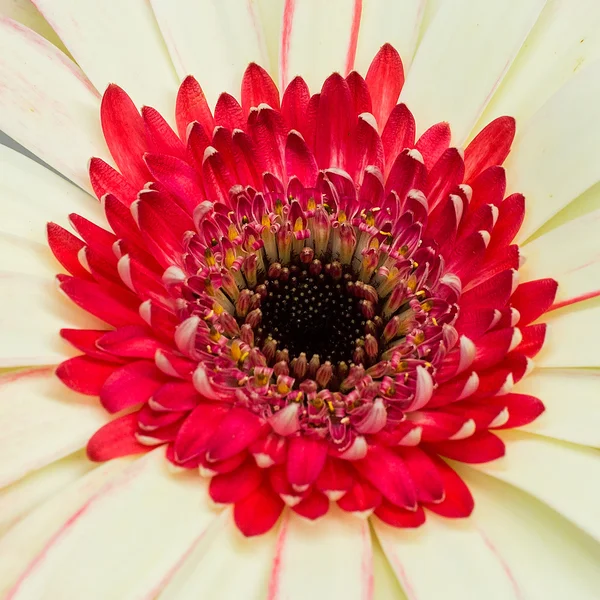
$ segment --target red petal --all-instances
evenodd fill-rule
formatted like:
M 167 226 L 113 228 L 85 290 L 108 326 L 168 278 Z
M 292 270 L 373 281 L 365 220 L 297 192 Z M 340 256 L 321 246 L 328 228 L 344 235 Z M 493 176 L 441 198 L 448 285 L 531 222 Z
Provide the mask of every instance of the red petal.
M 426 517 L 423 508 L 419 506 L 415 512 L 400 508 L 384 500 L 381 505 L 376 508 L 375 515 L 383 522 L 394 527 L 403 528 L 415 528 L 425 523 Z
M 385 189 L 386 195 L 394 190 L 397 194 L 402 204 L 406 196 L 411 189 L 422 189 L 425 178 L 425 168 L 418 155 L 412 151 L 406 150 L 400 153 L 396 159 L 390 171 L 390 174 L 386 182 Z
M 242 106 L 244 114 L 248 115 L 252 107 L 257 107 L 263 103 L 269 105 L 272 109 L 280 110 L 279 91 L 267 71 L 255 63 L 250 63 L 245 72 L 242 79 L 241 90 Z
M 532 358 L 539 353 L 545 341 L 546 329 L 546 323 L 541 323 L 543 324 L 530 325 L 521 329 L 521 333 L 523 338 L 520 344 L 515 349 L 515 351 L 521 353 L 530 358 Z
M 463 294 L 461 298 L 461 316 L 470 312 L 484 308 L 503 308 L 507 303 L 511 295 L 516 279 L 516 271 L 511 269 L 500 272 L 474 287 L 469 287 Z
M 507 429 L 524 426 L 532 422 L 544 412 L 545 408 L 543 402 L 534 396 L 512 393 L 489 400 L 489 403 L 495 405 L 499 408 L 504 407 L 508 409 L 509 417 L 507 422 L 496 429 Z
M 415 143 L 415 137 L 416 127 L 414 117 L 408 108 L 403 104 L 397 104 L 392 111 L 383 130 L 381 137 L 385 155 L 386 165 L 385 175 L 387 176 L 396 158 L 401 151 L 406 148 L 412 148 Z
M 253 460 L 247 459 L 240 467 L 228 473 L 218 474 L 211 478 L 209 489 L 209 493 L 213 501 L 224 504 L 235 503 L 245 498 L 256 490 L 262 484 L 262 472 L 255 464 Z
M 62 227 L 55 223 L 51 222 L 47 224 L 47 231 L 48 243 L 53 254 L 60 264 L 70 273 L 75 276 L 85 279 L 92 280 L 93 278 L 89 272 L 82 266 L 79 260 L 79 253 L 81 249 L 85 247 L 85 243 L 81 240 Z
M 309 495 L 293 507 L 292 510 L 303 517 L 311 520 L 315 520 L 326 514 L 329 508 L 329 501 L 327 497 L 319 491 L 313 490 Z
M 267 485 L 263 485 L 256 490 L 250 495 L 235 504 L 234 511 L 234 519 L 237 526 L 242 533 L 247 537 L 259 535 L 267 532 L 274 526 L 282 512 L 284 504 L 280 497 L 271 490 Z
M 331 493 L 334 495 L 347 492 L 353 487 L 354 479 L 352 470 L 347 461 L 339 459 L 329 456 L 324 466 L 315 483 L 316 488 L 325 493 Z
M 160 387 L 153 395 L 149 402 L 150 407 L 154 410 L 159 411 L 178 411 L 193 410 L 199 403 L 201 399 L 198 393 L 190 382 L 175 382 L 169 382 Z
M 488 253 L 492 253 L 508 245 L 512 242 L 519 230 L 524 219 L 525 211 L 525 200 L 523 195 L 516 193 L 506 198 L 499 206 L 499 213 L 497 221 L 492 232 L 491 240 L 488 249 Z
M 223 126 L 233 132 L 234 129 L 246 130 L 246 120 L 241 107 L 234 97 L 227 93 L 222 93 L 218 99 L 215 108 L 215 124 Z M 210 133 L 212 130 L 208 130 Z
M 350 145 L 349 143 L 354 123 L 354 114 L 350 92 L 348 85 L 342 76 L 335 73 L 326 79 L 321 92 L 318 109 L 316 133 L 316 150 L 315 155 L 320 168 L 324 169 L 335 167 L 347 170 L 346 162 L 348 158 Z
M 157 110 L 146 105 L 142 109 L 142 116 L 146 129 L 150 152 L 158 154 L 165 154 L 181 158 L 185 158 L 185 145 L 177 136 L 170 126 Z
M 134 412 L 118 418 L 101 427 L 89 440 L 87 446 L 87 454 L 90 460 L 97 462 L 102 462 L 125 456 L 149 452 L 153 448 L 141 444 L 136 440 L 135 435 L 137 431 L 138 413 Z
M 444 482 L 436 465 L 424 451 L 416 447 L 408 448 L 398 448 L 398 452 L 404 461 L 414 484 L 419 502 L 439 502 L 444 496 Z
M 146 329 L 138 326 L 125 326 L 114 331 L 108 332 L 97 341 L 98 347 L 109 353 L 119 356 L 133 358 L 144 358 L 153 360 L 158 349 L 165 346 L 156 340 Z
M 534 321 L 550 309 L 554 301 L 558 287 L 558 283 L 553 279 L 547 278 L 526 282 L 519 285 L 510 299 L 511 305 L 519 311 L 520 315 L 519 325 L 527 325 Z
M 289 130 L 293 129 L 298 131 L 304 136 L 306 136 L 307 114 L 307 110 L 310 98 L 309 90 L 306 83 L 301 77 L 297 76 L 290 83 L 287 87 L 284 93 L 281 108 L 281 112 L 287 128 Z
M 78 356 L 63 362 L 56 368 L 56 375 L 66 386 L 75 391 L 85 395 L 98 396 L 103 385 L 106 380 L 118 367 L 114 364 L 107 363 L 98 361 L 86 356 Z
M 114 413 L 133 406 L 139 403 L 146 402 L 165 381 L 153 362 L 143 360 L 130 363 L 114 371 L 105 381 L 100 392 L 100 400 L 102 404 L 109 412 Z
M 429 129 L 425 131 L 417 141 L 415 147 L 421 154 L 427 170 L 430 170 L 449 146 L 451 137 L 451 133 L 449 124 L 445 122 L 441 122 L 433 125 Z
M 104 330 L 90 330 L 68 329 L 60 329 L 60 336 L 79 350 L 90 356 L 101 360 L 114 362 L 118 364 L 122 362 L 118 357 L 112 356 L 96 347 L 96 341 L 104 335 L 108 331 Z
M 327 456 L 328 447 L 326 442 L 318 438 L 298 436 L 291 439 L 288 446 L 287 467 L 287 473 L 288 479 L 293 486 L 299 489 L 310 485 L 315 482 L 324 467 Z
M 285 151 L 286 137 L 285 125 L 280 113 L 270 108 L 264 106 L 252 112 L 248 122 L 250 130 L 260 161 L 266 170 L 275 175 L 278 179 L 283 180 L 284 176 Z
M 448 148 L 441 156 L 432 168 L 427 178 L 427 184 L 424 190 L 429 205 L 430 211 L 434 209 L 440 201 L 446 198 L 449 193 L 462 181 L 464 173 L 464 164 L 461 156 L 459 152 L 456 148 Z
M 315 157 L 301 136 L 291 130 L 287 137 L 285 151 L 286 170 L 289 177 L 295 175 L 305 187 L 314 187 L 318 173 L 318 169 Z
M 135 199 L 138 191 L 117 171 L 100 158 L 91 158 L 89 166 L 89 174 L 92 187 L 96 196 L 100 199 L 107 193 L 113 194 L 122 202 L 127 205 L 131 204 Z
M 186 142 L 187 128 L 190 122 L 198 121 L 206 131 L 211 132 L 214 128 L 215 123 L 203 92 L 195 78 L 191 76 L 187 76 L 183 81 L 179 89 L 176 102 L 176 119 L 178 132 L 181 139 Z
M 368 113 L 372 113 L 372 105 L 368 87 L 362 76 L 355 71 L 353 71 L 345 78 L 350 91 L 354 108 L 354 112 L 356 116 L 366 112 Z
M 183 463 L 197 457 L 206 451 L 209 441 L 230 409 L 227 405 L 215 403 L 201 402 L 190 414 L 181 427 L 175 441 L 174 448 L 174 455 L 177 463 Z M 163 399 L 164 389 L 160 388 L 152 399 L 160 404 Z
M 467 182 L 491 165 L 502 165 L 509 153 L 515 135 L 516 127 L 515 118 L 504 116 L 496 119 L 482 129 L 465 150 L 465 178 Z
M 121 88 L 114 84 L 110 84 L 104 94 L 101 103 L 101 117 L 102 129 L 110 152 L 121 172 L 134 187 L 140 189 L 151 179 L 143 160 L 143 156 L 147 150 L 145 128 L 142 118 L 130 97 Z
M 373 108 L 372 112 L 376 119 L 379 127 L 379 131 L 383 131 L 389 116 L 397 101 L 404 83 L 404 72 L 402 62 L 399 54 L 390 44 L 386 43 L 381 48 L 373 59 L 366 76 L 366 82 L 371 95 Z
M 219 425 L 216 431 L 209 441 L 207 448 L 207 457 L 209 461 L 217 461 L 226 459 L 240 452 L 246 448 L 264 432 L 264 426 L 262 421 L 258 416 L 243 408 L 233 408 L 226 415 Z
M 481 432 L 462 440 L 446 441 L 430 445 L 435 452 L 452 459 L 471 464 L 476 464 L 488 462 L 504 456 L 505 452 L 505 446 L 502 440 L 490 432 Z
M 408 469 L 404 461 L 395 453 L 390 450 L 377 446 L 371 446 L 368 450 L 366 457 L 358 461 L 353 461 L 353 466 L 361 475 L 365 479 L 373 485 L 391 502 L 395 505 L 411 509 L 417 506 L 417 497 L 415 488 Z
M 459 277 L 464 285 L 470 281 L 472 277 L 477 271 L 483 260 L 489 236 L 486 232 L 475 232 L 455 247 L 455 249 L 448 262 L 447 271 L 451 272 Z
M 337 501 L 338 506 L 343 510 L 349 512 L 360 512 L 371 511 L 381 504 L 382 498 L 380 491 L 365 481 L 356 478 L 352 487 L 342 498 Z
M 349 166 L 350 173 L 358 184 L 362 184 L 363 173 L 368 166 L 374 167 L 381 173 L 384 169 L 384 155 L 383 148 L 380 136 L 369 120 L 359 117 L 357 126 L 355 132 L 355 146 L 351 163 Z
M 474 506 L 474 501 L 468 488 L 464 482 L 460 477 L 446 462 L 435 456 L 430 456 L 437 468 L 438 472 L 441 476 L 443 481 L 445 496 L 442 502 L 434 504 L 428 504 L 427 508 L 435 513 L 448 518 L 460 518 L 467 517 L 472 513 Z
M 476 352 L 474 361 L 471 367 L 476 370 L 482 370 L 487 369 L 496 364 L 504 358 L 509 351 L 514 349 L 515 339 L 518 339 L 519 331 L 514 328 L 510 327 L 486 333 L 476 343 Z

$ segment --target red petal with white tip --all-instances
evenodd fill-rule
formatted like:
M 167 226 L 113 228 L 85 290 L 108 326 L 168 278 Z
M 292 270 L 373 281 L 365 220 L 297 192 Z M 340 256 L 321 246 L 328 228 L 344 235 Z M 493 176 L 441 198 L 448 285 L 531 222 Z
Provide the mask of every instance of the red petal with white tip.
M 187 129 L 189 124 L 196 121 L 203 127 L 205 131 L 211 133 L 215 125 L 214 120 L 203 92 L 197 81 L 191 76 L 187 76 L 183 81 L 179 89 L 176 102 L 176 119 L 179 136 L 184 142 L 186 141 Z
M 264 423 L 260 418 L 247 410 L 242 408 L 234 408 L 227 412 L 225 417 L 220 423 L 214 434 L 210 439 L 206 449 L 208 461 L 217 461 L 224 460 L 240 452 L 249 446 L 253 441 L 257 439 L 264 430 Z
M 223 126 L 232 131 L 236 129 L 245 129 L 246 122 L 242 108 L 234 97 L 227 93 L 222 93 L 219 97 L 216 104 L 214 114 L 216 126 Z
M 90 181 L 95 194 L 100 199 L 107 193 L 113 194 L 122 202 L 127 205 L 131 204 L 135 199 L 138 191 L 128 182 L 126 178 L 100 158 L 91 158 L 89 166 L 89 171 Z
M 372 113 L 372 109 L 371 96 L 366 83 L 362 76 L 355 71 L 353 71 L 346 77 L 346 81 L 350 90 L 352 101 L 354 108 L 354 114 L 357 116 L 365 112 Z
M 268 486 L 263 485 L 248 496 L 235 504 L 234 511 L 234 519 L 236 524 L 242 533 L 248 537 L 259 535 L 268 531 L 274 526 L 282 512 L 284 505 L 283 501 Z
M 489 432 L 482 432 L 465 439 L 453 441 L 449 441 L 432 444 L 431 447 L 435 452 L 449 458 L 471 464 L 477 464 L 492 461 L 505 455 L 505 446 L 501 439 Z
M 275 84 L 267 71 L 255 63 L 250 63 L 243 75 L 241 89 L 242 108 L 245 115 L 248 115 L 252 107 L 257 107 L 261 104 L 268 104 L 272 109 L 280 110 L 279 92 Z
M 558 283 L 553 279 L 541 279 L 523 283 L 518 286 L 511 298 L 511 305 L 519 311 L 520 317 L 519 324 L 523 326 L 527 325 L 534 321 L 550 309 L 554 301 L 558 287 Z
M 312 187 L 315 185 L 318 172 L 318 168 L 315 157 L 301 136 L 294 131 L 290 131 L 287 137 L 285 151 L 285 157 L 286 169 L 288 173 L 294 173 L 305 187 Z
M 415 528 L 420 526 L 425 523 L 426 518 L 424 509 L 419 506 L 415 512 L 400 508 L 384 500 L 381 505 L 375 509 L 375 515 L 383 522 L 394 527 L 403 528 Z
M 329 501 L 326 495 L 314 489 L 308 496 L 303 499 L 297 504 L 292 507 L 292 510 L 303 517 L 310 520 L 315 520 L 325 515 L 329 509 Z
M 307 110 L 310 99 L 310 95 L 308 87 L 305 81 L 300 77 L 295 77 L 287 87 L 284 93 L 281 106 L 281 113 L 288 129 L 299 131 L 302 135 L 306 135 L 307 117 Z
M 322 439 L 299 436 L 291 439 L 288 446 L 287 465 L 287 476 L 289 481 L 296 489 L 300 490 L 314 483 L 324 466 L 327 457 L 328 447 Z
M 352 487 L 342 498 L 337 501 L 338 506 L 345 511 L 360 514 L 364 514 L 367 516 L 381 504 L 382 500 L 382 495 L 380 491 L 365 481 L 360 479 L 356 479 Z
M 235 503 L 245 498 L 256 490 L 262 484 L 262 473 L 252 460 L 248 460 L 239 467 L 228 473 L 218 474 L 211 479 L 209 487 L 209 493 L 214 502 L 226 504 Z
M 445 496 L 442 502 L 433 504 L 428 504 L 427 508 L 433 512 L 449 518 L 462 518 L 467 517 L 472 513 L 474 506 L 474 500 L 467 486 L 460 477 L 447 463 L 436 456 L 431 456 L 431 459 L 435 465 L 439 474 L 442 478 L 445 494 Z
M 403 104 L 399 104 L 392 109 L 381 135 L 386 162 L 386 176 L 399 153 L 406 148 L 412 148 L 415 143 L 415 137 L 416 127 L 414 117 L 408 108 Z
M 50 248 L 55 257 L 68 272 L 77 277 L 91 280 L 93 276 L 84 268 L 79 260 L 79 253 L 85 246 L 84 242 L 60 226 L 55 223 L 47 223 L 47 237 Z

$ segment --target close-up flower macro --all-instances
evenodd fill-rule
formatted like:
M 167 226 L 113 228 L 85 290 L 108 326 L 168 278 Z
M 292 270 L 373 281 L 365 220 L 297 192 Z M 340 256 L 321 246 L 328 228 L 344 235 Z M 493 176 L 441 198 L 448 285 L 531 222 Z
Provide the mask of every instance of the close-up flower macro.
M 600 592 L 600 1 L 588 0 L 0 0 L 0 306 L 0 598 L 15 600 L 556 600 L 598 600 Z

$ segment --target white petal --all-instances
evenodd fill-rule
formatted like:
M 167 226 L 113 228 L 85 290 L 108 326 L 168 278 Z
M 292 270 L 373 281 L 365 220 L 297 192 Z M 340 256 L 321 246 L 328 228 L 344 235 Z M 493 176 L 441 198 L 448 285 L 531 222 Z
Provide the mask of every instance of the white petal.
M 14 599 L 61 598 L 61 600 L 154 597 L 162 584 L 190 548 L 206 529 L 216 515 L 208 506 L 201 480 L 194 472 L 174 475 L 168 471 L 163 449 L 159 449 L 133 463 L 92 497 L 75 508 L 67 520 L 57 521 L 58 529 L 37 555 L 11 590 Z
M 427 512 L 427 522 L 417 529 L 400 529 L 391 527 L 373 518 L 374 530 L 393 569 L 408 597 L 423 600 L 438 600 L 442 598 L 467 598 L 493 600 L 515 600 L 519 598 L 510 574 L 506 572 L 502 558 L 490 547 L 485 538 L 472 524 L 470 520 L 449 520 Z
M 0 231 L 0 271 L 38 276 L 42 276 L 50 277 L 59 271 L 60 267 L 52 256 L 48 246 Z
M 530 600 L 544 600 L 564 598 L 573 598 L 579 600 L 597 600 L 600 584 L 600 546 L 580 530 L 542 503 L 513 487 L 466 468 L 459 469 L 475 498 L 475 510 L 471 521 L 487 539 L 489 544 L 504 559 L 506 570 L 510 572 L 520 593 L 518 597 Z
M 546 408 L 545 412 L 523 429 L 531 432 L 579 444 L 600 448 L 600 410 L 598 410 L 600 394 L 600 370 L 592 369 L 536 369 L 514 387 L 514 392 L 533 395 L 541 399 Z
M 86 458 L 85 451 L 80 451 L 76 453 L 42 468 L 28 475 L 0 491 L 0 535 L 4 534 L 11 526 L 37 506 L 68 485 L 80 478 L 97 465 Z
M 277 532 L 275 528 L 260 537 L 246 538 L 238 530 L 232 518 L 231 510 L 226 510 L 213 523 L 187 557 L 185 561 L 165 587 L 159 598 L 163 600 L 178 600 L 182 598 L 211 598 L 255 600 L 262 600 L 267 596 L 268 579 L 275 547 Z
M 43 36 L 57 47 L 65 52 L 68 52 L 57 35 L 35 6 L 31 0 L 0 0 L 0 15 L 10 18 L 22 24 Z
M 281 526 L 269 588 L 269 599 L 274 600 L 303 600 L 310 598 L 317 582 L 319 598 L 344 598 L 344 600 L 361 600 L 371 597 L 373 587 L 372 546 L 368 522 L 331 507 L 326 516 L 313 522 L 308 521 L 290 512 Z
M 17 141 L 64 175 L 85 189 L 89 189 L 87 162 L 91 156 L 108 156 L 108 151 L 101 132 L 99 114 L 99 95 L 80 69 L 57 48 L 30 30 L 9 19 L 0 19 L 0 128 Z
M 68 228 L 68 215 L 72 212 L 76 212 L 100 225 L 106 223 L 100 203 L 95 198 L 51 171 L 19 153 L 0 144 L 0 161 L 2 168 L 0 175 L 0 232 L 18 236 L 37 243 L 46 243 L 46 222 L 54 221 Z
M 59 337 L 60 328 L 105 328 L 101 322 L 77 307 L 58 290 L 53 280 L 12 273 L 0 273 L 0 307 L 2 334 L 0 341 L 0 367 L 55 364 L 78 353 Z
M 479 123 L 483 126 L 498 116 L 510 115 L 516 118 L 518 123 L 523 123 L 529 118 L 557 91 L 577 72 L 600 57 L 600 38 L 597 34 L 600 27 L 600 4 L 595 0 L 556 0 L 547 4 L 527 41 L 485 111 Z
M 600 61 L 576 75 L 558 92 L 528 121 L 517 132 L 512 151 L 505 164 L 509 191 L 519 191 L 525 195 L 527 203 L 525 220 L 517 237 L 518 243 L 522 243 L 549 219 L 590 187 L 600 180 L 600 164 L 596 158 L 600 152 L 600 105 L 597 101 L 597 92 L 600 79 Z
M 396 577 L 392 568 L 387 559 L 377 536 L 372 536 L 373 554 L 373 567 L 374 581 L 373 600 L 408 600 Z
M 98 90 L 102 93 L 111 82 L 122 86 L 138 104 L 150 105 L 162 112 L 166 119 L 174 117 L 174 106 L 178 81 L 171 61 L 148 0 L 129 0 L 125 2 L 97 2 L 93 0 L 37 0 L 36 4 L 66 45 L 75 59 Z
M 442 4 L 418 48 L 400 98 L 413 111 L 420 132 L 437 122 L 448 121 L 452 129 L 454 145 L 461 145 L 481 114 L 493 92 L 499 84 L 537 18 L 546 0 L 506 0 L 502 2 L 481 2 L 477 0 L 458 0 Z
M 569 222 L 537 238 L 524 246 L 522 252 L 526 259 L 520 275 L 523 280 L 551 277 L 557 280 L 559 284 L 555 304 L 570 303 L 600 294 L 600 240 L 597 234 L 600 227 L 600 210 Z
M 598 500 L 600 492 L 600 463 L 597 450 L 573 445 L 523 433 L 513 431 L 499 433 L 507 445 L 506 455 L 500 459 L 473 467 L 497 478 L 516 486 L 538 498 L 580 527 L 596 540 L 600 541 L 600 504 Z
M 286 2 L 283 25 L 280 59 L 281 90 L 298 74 L 306 80 L 312 94 L 320 91 L 323 81 L 335 71 L 346 74 L 353 69 L 360 18 L 360 0 L 329 0 L 325 2 L 318 0 L 305 0 L 301 2 Z
M 537 366 L 550 368 L 575 367 L 600 367 L 600 345 L 598 341 L 600 337 L 600 304 L 597 299 L 593 299 L 550 312 L 543 316 L 543 320 L 548 325 L 545 343 L 540 353 L 534 358 Z
M 4 375 L 0 379 L 0 454 L 3 458 L 0 464 L 0 487 L 5 487 L 24 476 L 82 448 L 93 433 L 110 419 L 96 398 L 82 396 L 67 389 L 55 376 L 51 367 L 17 372 Z
M 275 82 L 279 82 L 279 58 L 284 9 L 286 5 L 284 1 L 273 2 L 272 0 L 256 0 L 261 22 L 270 65 L 269 71 Z
M 68 520 L 90 501 L 106 483 L 110 481 L 130 463 L 132 459 L 117 459 L 104 464 L 75 481 L 61 492 L 51 497 L 13 527 L 0 540 L 0 596 L 5 597 L 5 593 L 15 582 L 28 565 Z
M 206 95 L 209 104 L 213 106 L 221 92 L 227 92 L 239 98 L 241 78 L 248 64 L 254 60 L 269 71 L 269 61 L 261 23 L 254 3 L 238 0 L 223 2 L 219 0 L 207 0 L 200 2 L 193 0 L 181 0 L 175 3 L 170 0 L 150 0 L 172 59 L 180 78 L 190 74 L 196 77 Z
M 359 32 L 355 67 L 364 77 L 373 58 L 383 44 L 391 43 L 400 55 L 406 72 L 409 68 L 414 53 L 426 2 L 422 0 L 407 0 L 400 2 L 396 0 L 363 0 L 362 13 Z

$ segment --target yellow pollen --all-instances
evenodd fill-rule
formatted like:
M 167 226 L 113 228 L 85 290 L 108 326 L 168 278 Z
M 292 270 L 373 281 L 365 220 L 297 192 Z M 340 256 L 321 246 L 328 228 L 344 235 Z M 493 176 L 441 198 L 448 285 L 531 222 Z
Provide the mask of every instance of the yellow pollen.
M 269 375 L 265 374 L 261 374 L 259 375 L 255 375 L 255 379 L 257 384 L 261 386 L 266 385 L 270 379 Z
M 436 317 L 432 317 L 431 320 L 434 325 L 434 326 L 438 326 L 438 323 L 436 319 L 434 318 Z
M 423 343 L 425 339 L 424 333 L 422 332 L 418 332 L 415 336 L 415 342 L 419 344 Z
M 302 230 L 303 228 L 303 222 L 301 217 L 298 217 L 295 222 L 294 227 L 294 232 L 297 232 Z
M 261 223 L 264 227 L 270 227 L 271 223 L 270 219 L 267 213 L 262 216 Z
M 340 422 L 343 424 L 348 424 L 350 422 L 350 418 L 346 416 L 347 417 L 342 418 Z
M 228 229 L 228 237 L 230 241 L 232 241 L 239 237 L 239 233 L 237 229 L 234 224 L 231 224 Z
M 281 382 L 277 384 L 277 393 L 281 394 L 285 394 L 289 393 L 290 389 L 285 383 Z
M 205 258 L 207 265 L 207 266 L 211 267 L 216 265 L 216 260 L 214 255 L 212 251 L 208 248 L 205 251 Z
M 316 208 L 316 201 L 314 197 L 309 198 L 309 199 L 307 203 L 307 210 L 312 211 L 314 211 Z
M 347 218 L 347 217 L 344 211 L 340 211 L 338 214 L 338 215 L 337 219 L 339 223 L 343 223 L 346 222 Z
M 331 401 L 327 401 L 327 405 L 328 409 L 330 412 L 334 412 L 334 407 L 332 402 Z

